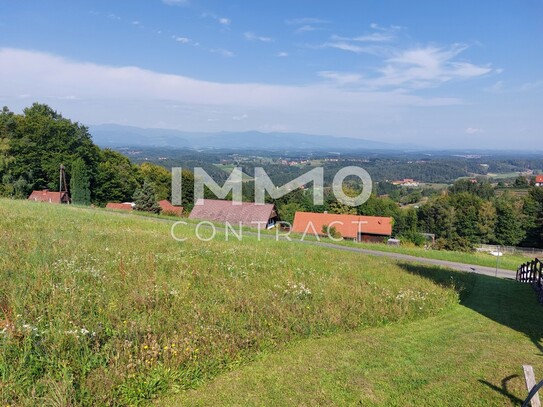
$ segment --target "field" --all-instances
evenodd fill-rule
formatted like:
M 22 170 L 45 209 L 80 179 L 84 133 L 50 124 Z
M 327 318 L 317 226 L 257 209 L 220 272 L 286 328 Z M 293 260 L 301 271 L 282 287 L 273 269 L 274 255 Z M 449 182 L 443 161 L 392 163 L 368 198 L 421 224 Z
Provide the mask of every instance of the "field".
M 532 289 L 518 283 L 412 265 L 350 253 L 246 237 L 243 242 L 223 240 L 220 231 L 213 242 L 197 241 L 191 223 L 176 230 L 189 238 L 181 243 L 170 238 L 170 223 L 158 219 L 109 213 L 104 211 L 0 199 L 0 405 L 141 405 L 155 400 L 162 404 L 231 405 L 342 405 L 360 402 L 365 405 L 400 405 L 401 399 L 417 406 L 417 393 L 429 400 L 455 393 L 450 405 L 481 399 L 480 405 L 504 405 L 518 400 L 523 394 L 521 378 L 512 378 L 506 392 L 497 390 L 506 374 L 517 374 L 521 363 L 530 363 L 543 373 L 539 352 L 542 322 Z M 242 390 L 233 393 L 232 382 Z
M 335 241 L 325 237 L 320 236 L 319 241 L 332 244 L 372 250 L 391 253 L 396 253 L 425 258 L 455 262 L 495 268 L 497 264 L 500 269 L 516 271 L 519 265 L 528 261 L 533 260 L 533 257 L 529 257 L 519 254 L 512 254 L 506 253 L 497 260 L 496 257 L 486 252 L 473 252 L 473 253 L 426 249 L 422 247 L 410 246 L 395 246 L 384 244 L 374 243 L 354 242 L 351 240 Z M 294 241 L 301 241 L 303 236 L 303 241 L 318 241 L 315 236 L 309 232 L 305 237 L 298 233 L 290 233 L 289 237 Z M 144 213 L 134 213 L 123 215 L 130 216 L 140 216 L 161 219 L 175 222 L 178 218 L 160 215 L 148 215 Z M 261 230 L 260 232 L 264 239 L 266 236 L 275 238 L 278 232 L 274 229 L 270 230 Z M 257 229 L 246 227 L 242 227 L 245 236 L 256 235 Z M 200 221 L 191 219 L 184 218 L 183 221 L 194 226 Z M 224 225 L 214 222 L 215 230 L 224 230 Z M 239 233 L 239 226 L 233 225 L 234 230 Z M 279 232 L 279 239 L 285 239 L 281 236 L 286 232 Z M 118 211 L 112 211 L 112 213 L 118 213 Z

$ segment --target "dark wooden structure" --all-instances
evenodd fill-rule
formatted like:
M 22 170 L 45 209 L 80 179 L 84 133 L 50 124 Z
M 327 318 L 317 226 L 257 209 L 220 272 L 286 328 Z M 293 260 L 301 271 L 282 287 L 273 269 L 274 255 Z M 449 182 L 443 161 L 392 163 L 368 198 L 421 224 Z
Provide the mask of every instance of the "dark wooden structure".
M 517 270 L 516 276 L 516 280 L 523 283 L 530 283 L 534 288 L 538 294 L 539 301 L 543 303 L 543 263 L 537 258 L 533 260 L 525 263 L 520 266 Z

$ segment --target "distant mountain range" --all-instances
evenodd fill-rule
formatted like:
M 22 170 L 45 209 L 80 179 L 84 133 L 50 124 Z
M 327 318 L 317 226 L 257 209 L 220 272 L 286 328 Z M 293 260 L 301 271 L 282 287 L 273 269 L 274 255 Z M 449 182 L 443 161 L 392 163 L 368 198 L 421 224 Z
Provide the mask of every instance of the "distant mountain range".
M 317 150 L 334 151 L 357 150 L 388 150 L 411 149 L 416 147 L 407 145 L 398 146 L 382 142 L 353 138 L 290 133 L 273 132 L 267 133 L 255 131 L 206 133 L 186 132 L 168 129 L 144 128 L 111 124 L 89 126 L 90 132 L 95 143 L 102 147 L 160 147 L 206 149 L 257 150 Z

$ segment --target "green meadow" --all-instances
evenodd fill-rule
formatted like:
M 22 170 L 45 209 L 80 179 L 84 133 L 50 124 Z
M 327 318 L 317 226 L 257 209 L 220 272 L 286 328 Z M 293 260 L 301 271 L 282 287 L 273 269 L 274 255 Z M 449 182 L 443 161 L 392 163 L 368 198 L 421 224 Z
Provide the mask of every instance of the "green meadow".
M 543 373 L 540 344 L 543 322 L 532 288 L 518 283 L 333 250 L 247 236 L 242 242 L 221 239 L 221 232 L 210 242 L 197 241 L 192 224 L 178 226 L 177 233 L 186 233 L 187 240 L 179 243 L 170 237 L 171 223 L 150 217 L 124 216 L 106 211 L 0 199 L 0 405 L 12 406 L 171 405 L 516 405 L 525 393 L 519 366 L 527 362 Z

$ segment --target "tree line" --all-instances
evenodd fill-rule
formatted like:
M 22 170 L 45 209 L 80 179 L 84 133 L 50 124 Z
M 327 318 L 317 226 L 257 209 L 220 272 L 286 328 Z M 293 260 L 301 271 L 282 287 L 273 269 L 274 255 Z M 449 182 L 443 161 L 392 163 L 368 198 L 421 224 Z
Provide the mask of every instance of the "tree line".
M 0 113 L 0 196 L 15 198 L 25 198 L 34 190 L 47 189 L 58 192 L 60 185 L 59 175 L 60 165 L 64 165 L 73 203 L 85 205 L 94 204 L 102 207 L 108 202 L 123 202 L 132 201 L 135 195 L 151 191 L 156 200 L 171 199 L 171 180 L 170 171 L 163 167 L 152 163 L 132 164 L 128 158 L 120 153 L 109 149 L 102 149 L 94 144 L 87 127 L 64 117 L 45 104 L 34 103 L 31 107 L 25 108 L 22 114 L 17 114 L 4 107 Z M 192 202 L 191 189 L 186 187 L 182 203 L 189 207 Z M 182 177 L 187 178 L 185 185 L 192 185 L 193 174 L 185 170 Z

